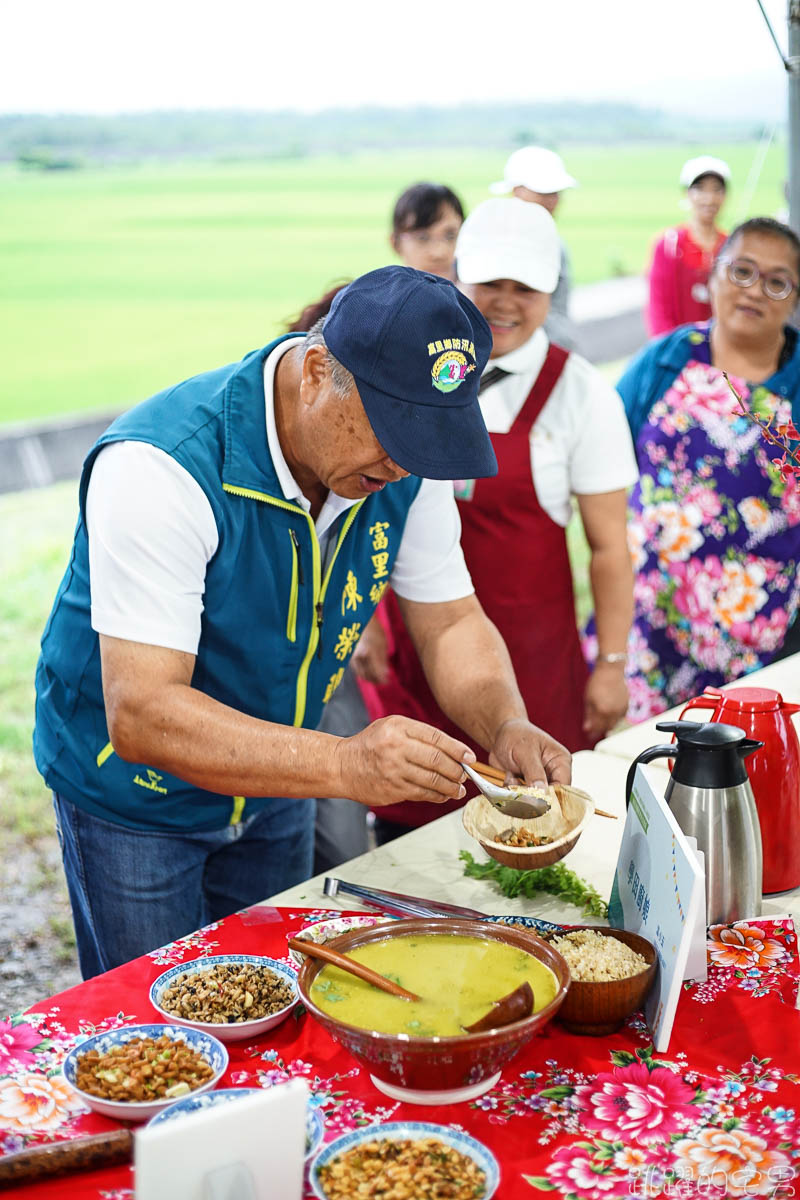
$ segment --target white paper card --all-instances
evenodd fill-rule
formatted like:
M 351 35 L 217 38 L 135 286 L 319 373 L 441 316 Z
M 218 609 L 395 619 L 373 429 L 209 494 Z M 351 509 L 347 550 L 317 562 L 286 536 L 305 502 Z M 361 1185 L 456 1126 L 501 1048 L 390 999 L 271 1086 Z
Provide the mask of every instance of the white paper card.
M 707 911 L 705 901 L 705 889 L 703 889 L 697 922 L 693 930 L 683 979 L 703 982 L 707 981 L 708 971 L 707 930 L 706 924 L 707 918 Z M 705 855 L 697 846 L 696 838 L 687 837 L 686 841 L 696 858 L 704 881 L 705 879 Z
M 613 926 L 640 933 L 653 943 L 658 954 L 659 966 L 655 983 L 646 1003 L 645 1010 L 657 1052 L 666 1052 L 692 945 L 697 945 L 700 937 L 705 945 L 705 872 L 663 797 L 664 773 L 638 764 L 609 903 L 609 922 Z
M 238 1200 L 301 1200 L 305 1149 L 305 1117 L 309 1091 L 304 1080 L 294 1079 L 289 1082 L 237 1100 L 137 1131 L 134 1143 L 135 1200 L 223 1200 L 233 1187 Z

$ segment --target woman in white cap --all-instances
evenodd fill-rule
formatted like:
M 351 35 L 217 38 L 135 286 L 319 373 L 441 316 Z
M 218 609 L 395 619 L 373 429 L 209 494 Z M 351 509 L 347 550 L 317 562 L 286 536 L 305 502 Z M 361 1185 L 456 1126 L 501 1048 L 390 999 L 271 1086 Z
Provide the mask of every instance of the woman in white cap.
M 572 751 L 589 748 L 623 717 L 628 701 L 624 672 L 633 601 L 632 567 L 626 543 L 626 490 L 638 479 L 633 448 L 619 395 L 587 361 L 550 342 L 543 326 L 558 276 L 560 249 L 555 223 L 543 207 L 513 199 L 486 200 L 465 221 L 456 244 L 456 263 L 460 286 L 489 322 L 494 345 L 481 381 L 480 406 L 498 461 L 499 473 L 493 480 L 463 480 L 455 485 L 462 526 L 462 546 L 478 599 L 506 641 L 530 720 L 544 719 L 549 732 Z M 389 680 L 381 686 L 362 688 L 371 718 L 397 712 L 431 723 L 444 730 L 452 729 L 427 687 L 417 656 L 390 593 L 387 607 L 392 645 Z M 582 654 L 576 623 L 572 579 L 565 535 L 575 496 L 591 551 L 590 573 L 599 639 L 599 655 L 591 675 Z M 380 839 L 442 814 L 442 807 L 413 804 L 381 808 L 375 829 Z
M 535 146 L 525 146 L 512 153 L 505 164 L 503 179 L 490 185 L 489 190 L 496 195 L 511 195 L 524 201 L 542 205 L 553 217 L 563 191 L 578 186 L 577 180 L 568 173 L 560 156 L 547 148 Z M 569 315 L 569 299 L 571 280 L 569 259 L 565 243 L 560 239 L 560 256 L 558 282 L 550 298 L 550 308 L 545 325 L 546 332 L 553 341 L 567 349 L 575 349 L 577 342 L 577 331 Z
M 708 282 L 713 263 L 727 235 L 717 226 L 717 218 L 725 198 L 731 170 L 723 160 L 710 156 L 700 156 L 687 161 L 681 169 L 680 184 L 686 189 L 690 215 L 686 224 L 666 230 L 656 242 L 649 271 L 649 296 L 646 316 L 649 333 L 653 336 L 668 332 L 681 325 L 709 319 L 711 315 Z

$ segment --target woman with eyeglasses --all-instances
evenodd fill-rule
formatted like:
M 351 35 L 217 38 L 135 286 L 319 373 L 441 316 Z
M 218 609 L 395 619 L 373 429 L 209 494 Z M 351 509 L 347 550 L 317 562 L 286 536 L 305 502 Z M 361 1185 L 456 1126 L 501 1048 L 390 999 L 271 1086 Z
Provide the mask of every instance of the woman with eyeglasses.
M 800 422 L 800 353 L 797 330 L 788 323 L 797 303 L 800 280 L 800 240 L 792 229 L 770 218 L 754 218 L 738 226 L 727 239 L 714 264 L 709 284 L 713 320 L 683 327 L 650 343 L 633 361 L 618 384 L 635 441 L 640 477 L 630 499 L 629 540 L 636 573 L 634 622 L 629 647 L 630 720 L 642 720 L 692 696 L 766 665 L 781 651 L 800 599 L 800 488 L 794 479 L 784 479 L 772 461 L 777 451 L 742 410 L 722 372 L 726 373 L 748 410 L 777 425 Z
M 390 244 L 405 266 L 451 279 L 455 278 L 454 261 L 457 236 L 464 219 L 464 209 L 456 193 L 446 185 L 423 182 L 409 186 L 398 198 L 393 209 Z

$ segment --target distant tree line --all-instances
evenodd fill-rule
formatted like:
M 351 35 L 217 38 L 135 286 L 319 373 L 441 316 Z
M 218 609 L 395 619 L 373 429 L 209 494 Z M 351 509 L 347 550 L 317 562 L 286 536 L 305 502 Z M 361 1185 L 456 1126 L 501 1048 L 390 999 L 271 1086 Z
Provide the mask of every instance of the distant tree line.
M 367 149 L 449 147 L 463 144 L 466 132 L 472 147 L 502 148 L 529 143 L 560 144 L 571 141 L 687 141 L 686 117 L 628 104 L 559 102 L 544 104 L 461 105 L 453 108 L 442 107 L 333 109 L 314 114 L 286 111 L 172 111 L 111 115 L 0 115 L 0 161 L 16 161 L 22 166 L 37 169 L 66 169 L 87 163 L 129 161 L 151 157 L 250 159 L 305 157 L 321 153 L 347 153 Z M 692 140 L 750 140 L 761 131 L 741 123 L 699 118 L 691 123 Z

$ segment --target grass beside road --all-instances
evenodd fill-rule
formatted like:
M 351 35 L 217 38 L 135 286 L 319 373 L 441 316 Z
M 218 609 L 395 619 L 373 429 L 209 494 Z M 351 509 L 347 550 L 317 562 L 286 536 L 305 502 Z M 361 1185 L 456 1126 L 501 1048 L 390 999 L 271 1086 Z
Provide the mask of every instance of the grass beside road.
M 121 409 L 189 375 L 236 359 L 278 333 L 285 322 L 332 284 L 393 260 L 386 240 L 394 197 L 409 183 L 423 178 L 451 183 L 470 209 L 487 197 L 487 183 L 500 177 L 506 153 L 456 150 L 447 152 L 368 153 L 277 162 L 145 165 L 61 172 L 24 172 L 9 166 L 0 168 L 0 327 L 3 331 L 3 370 L 0 382 L 0 424 L 84 411 Z M 578 284 L 643 271 L 654 235 L 682 218 L 676 181 L 682 161 L 699 150 L 720 155 L 731 163 L 734 185 L 724 216 L 728 225 L 741 218 L 744 184 L 757 147 L 748 145 L 567 147 L 563 157 L 582 186 L 565 194 L 558 216 Z M 748 213 L 772 213 L 782 206 L 785 149 L 772 145 Z
M 33 722 L 34 675 L 41 634 L 66 563 L 77 509 L 77 488 L 73 482 L 37 491 L 0 496 L 0 577 L 4 581 L 0 593 L 0 830 L 35 837 L 55 831 L 50 797 L 33 764 L 31 741 Z

